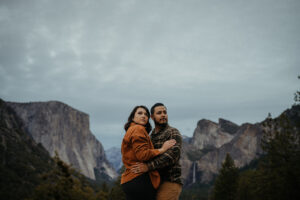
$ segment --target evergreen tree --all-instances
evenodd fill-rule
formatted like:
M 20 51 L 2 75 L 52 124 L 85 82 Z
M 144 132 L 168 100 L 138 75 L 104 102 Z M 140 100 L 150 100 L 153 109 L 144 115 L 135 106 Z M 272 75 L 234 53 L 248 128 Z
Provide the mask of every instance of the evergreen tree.
M 106 183 L 105 181 L 101 186 L 101 188 L 99 192 L 98 192 L 96 196 L 97 200 L 108 200 L 109 198 L 109 188 L 107 184 Z
M 236 197 L 235 199 L 240 200 L 258 200 L 255 193 L 257 184 L 257 171 L 255 170 L 250 169 L 241 173 L 240 173 L 238 181 L 238 186 L 237 190 Z
M 81 199 L 90 200 L 96 200 L 96 196 L 94 190 L 90 187 L 88 185 L 83 176 L 78 173 L 72 168 L 61 160 L 56 153 L 56 156 L 54 157 L 55 163 L 55 168 L 51 171 L 42 177 L 43 181 L 35 190 L 34 195 L 28 200 L 42 200 L 40 199 L 47 200 L 83 200 Z
M 294 100 L 296 105 L 298 105 L 300 102 L 300 91 L 297 91 L 294 95 Z M 298 76 L 298 79 L 300 79 L 300 76 Z
M 121 182 L 121 176 L 119 176 L 116 181 L 115 181 L 113 186 L 110 192 L 109 196 L 109 200 L 124 200 L 126 199 L 125 194 L 122 189 L 120 182 Z M 121 175 L 125 170 L 124 164 L 120 170 Z
M 283 113 L 277 120 L 267 119 L 265 125 L 266 129 L 262 141 L 262 147 L 265 153 L 264 159 L 260 166 L 257 174 L 259 183 L 258 182 L 257 195 L 261 199 L 267 199 L 277 200 L 287 199 L 291 200 L 296 199 L 300 199 L 300 195 L 299 191 L 300 185 L 300 127 L 300 114 L 296 112 L 299 111 L 299 106 L 295 105 L 296 113 Z
M 213 200 L 234 200 L 237 189 L 238 173 L 238 168 L 236 167 L 235 166 L 234 162 L 231 157 L 230 154 L 227 153 L 225 160 L 222 165 L 222 167 L 219 171 L 219 175 L 216 179 L 213 190 L 212 197 Z
M 285 112 L 275 119 L 272 119 L 270 113 L 264 123 L 264 133 L 261 144 L 264 154 L 260 159 L 259 164 L 257 169 L 249 170 L 240 175 L 236 199 L 271 200 L 292 200 L 300 199 L 300 118 L 300 91 L 295 92 L 295 103 L 292 109 Z

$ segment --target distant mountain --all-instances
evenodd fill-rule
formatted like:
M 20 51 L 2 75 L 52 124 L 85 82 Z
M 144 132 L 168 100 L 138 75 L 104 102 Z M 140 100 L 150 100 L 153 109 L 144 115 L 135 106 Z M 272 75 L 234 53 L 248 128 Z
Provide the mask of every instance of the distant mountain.
M 219 123 L 217 123 L 207 120 L 200 120 L 198 123 L 193 136 L 191 144 L 184 143 L 181 162 L 184 167 L 182 172 L 185 185 L 189 185 L 197 182 L 202 183 L 210 183 L 217 174 L 226 155 L 228 152 L 234 160 L 237 167 L 242 167 L 248 164 L 262 153 L 260 146 L 260 142 L 262 134 L 262 124 L 249 124 L 247 123 L 239 126 L 229 121 L 220 118 Z
M 182 135 L 182 140 L 187 143 L 191 143 L 192 139 L 191 137 L 184 135 Z
M 110 163 L 112 163 L 113 166 L 116 171 L 119 171 L 121 168 L 123 164 L 122 161 L 121 149 L 117 147 L 112 147 L 110 148 L 105 151 L 107 158 Z
M 219 123 L 212 122 L 208 120 L 200 120 L 198 123 L 190 143 L 183 142 L 183 149 L 181 157 L 182 171 L 182 175 L 185 185 L 190 185 L 194 183 L 206 184 L 211 182 L 218 173 L 222 163 L 224 160 L 227 153 L 229 153 L 233 159 L 237 167 L 243 167 L 251 163 L 255 159 L 259 158 L 262 154 L 261 143 L 264 127 L 263 125 L 264 121 L 259 123 L 254 124 L 246 123 L 238 126 L 231 122 L 220 118 Z M 292 123 L 297 123 L 300 119 L 300 106 L 298 105 L 286 110 L 285 112 L 289 117 Z
M 199 176 L 200 182 L 209 183 L 218 172 L 222 165 L 227 153 L 229 153 L 233 159 L 237 167 L 242 167 L 250 163 L 254 159 L 259 157 L 262 153 L 260 145 L 261 138 L 263 133 L 262 131 L 263 129 L 262 125 L 258 124 L 243 124 L 237 132 L 236 136 L 230 142 L 226 143 L 219 148 L 207 153 L 196 162 L 197 170 L 196 174 L 202 174 Z
M 87 177 L 98 180 L 110 180 L 117 177 L 117 173 L 110 164 L 107 159 L 102 145 L 89 130 L 89 117 L 88 115 L 73 108 L 63 103 L 56 101 L 50 101 L 48 102 L 16 103 L 10 102 L 5 103 L 13 109 L 16 114 L 21 120 L 27 133 L 34 139 L 36 143 L 41 143 L 52 156 L 57 152 L 62 160 L 71 165 Z
M 198 122 L 191 142 L 193 146 L 194 146 L 198 149 L 205 149 L 218 148 L 232 140 L 235 135 L 235 134 L 239 128 L 239 126 L 227 120 L 221 119 L 219 119 L 219 123 L 217 123 L 204 119 L 203 119 Z
M 261 143 L 264 127 L 263 125 L 264 121 L 256 124 L 245 123 L 240 126 L 234 123 L 224 119 L 219 119 L 218 123 L 206 119 L 198 120 L 197 126 L 192 137 L 183 136 L 182 152 L 180 161 L 182 166 L 182 177 L 185 186 L 189 186 L 193 184 L 207 184 L 212 182 L 217 175 L 227 153 L 229 153 L 233 159 L 236 166 L 241 168 L 251 164 L 251 162 L 259 158 L 262 154 Z M 298 105 L 286 110 L 285 112 L 290 118 L 293 124 L 300 120 L 300 106 Z M 113 163 L 121 163 L 121 158 L 115 157 Z
M 26 131 L 23 122 L 9 106 L 4 101 L 0 99 L 0 178 L 0 195 L 1 199 L 23 199 L 29 197 L 34 189 L 41 181 L 40 175 L 49 171 L 54 165 L 54 163 L 46 149 L 42 145 L 35 142 Z
M 210 183 L 217 174 L 226 155 L 229 152 L 238 167 L 242 167 L 250 163 L 254 159 L 260 156 L 262 152 L 260 146 L 260 142 L 262 134 L 262 126 L 260 123 L 256 124 L 252 124 L 246 123 L 240 126 L 239 126 L 234 123 L 224 119 L 219 119 L 218 124 L 209 120 L 203 119 L 198 122 L 192 137 L 183 136 L 183 141 L 181 157 L 182 173 L 182 178 L 186 187 L 187 186 L 196 183 Z M 119 148 L 113 148 L 108 150 L 107 151 L 108 159 L 117 169 L 121 164 L 121 154 Z

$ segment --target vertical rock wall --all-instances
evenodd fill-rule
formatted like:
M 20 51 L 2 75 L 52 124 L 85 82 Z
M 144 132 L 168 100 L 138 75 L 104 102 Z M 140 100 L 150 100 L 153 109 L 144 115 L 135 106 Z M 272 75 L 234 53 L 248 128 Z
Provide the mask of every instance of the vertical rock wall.
M 110 178 L 114 178 L 118 175 L 106 159 L 105 153 L 101 143 L 99 142 L 91 132 L 89 128 L 89 117 L 88 115 L 73 108 L 63 103 L 55 101 L 51 101 L 49 102 L 19 103 L 8 103 L 9 106 L 14 109 L 18 116 L 22 119 L 26 129 L 36 142 L 42 144 L 49 152 L 53 156 L 56 150 L 57 151 L 62 160 L 70 164 L 86 176 L 92 179 L 96 179 L 95 170 L 96 170 L 102 174 L 106 174 Z

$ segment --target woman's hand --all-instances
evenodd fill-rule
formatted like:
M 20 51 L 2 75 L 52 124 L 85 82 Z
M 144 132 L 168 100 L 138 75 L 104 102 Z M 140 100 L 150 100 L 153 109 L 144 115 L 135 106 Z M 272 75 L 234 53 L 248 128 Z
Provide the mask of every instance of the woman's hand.
M 163 153 L 176 144 L 176 140 L 174 139 L 170 139 L 172 140 L 169 140 L 165 142 L 164 143 L 160 149 L 158 149 L 160 152 L 161 155 Z

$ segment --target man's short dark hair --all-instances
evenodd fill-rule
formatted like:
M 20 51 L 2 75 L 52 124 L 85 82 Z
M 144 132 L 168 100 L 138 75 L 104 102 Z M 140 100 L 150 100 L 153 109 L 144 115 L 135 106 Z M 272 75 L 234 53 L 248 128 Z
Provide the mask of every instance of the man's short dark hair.
M 166 109 L 166 106 L 162 103 L 155 103 L 151 108 L 151 112 L 150 110 L 152 116 L 154 113 L 154 109 L 159 106 L 164 106 Z

